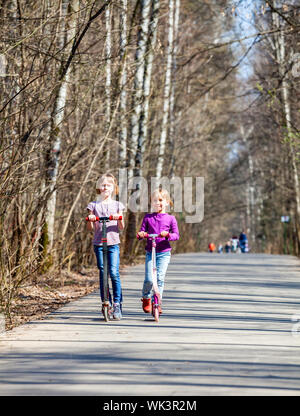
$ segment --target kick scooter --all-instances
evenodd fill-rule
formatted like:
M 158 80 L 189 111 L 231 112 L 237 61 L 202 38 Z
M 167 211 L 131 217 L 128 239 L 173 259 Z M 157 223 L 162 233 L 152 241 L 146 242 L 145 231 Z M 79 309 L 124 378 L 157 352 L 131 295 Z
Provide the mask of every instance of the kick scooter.
M 103 247 L 103 285 L 104 297 L 102 305 L 102 312 L 105 320 L 107 323 L 110 319 L 111 312 L 110 299 L 109 285 L 108 276 L 108 259 L 107 252 L 108 254 L 107 243 L 107 232 L 106 223 L 116 218 L 112 215 L 108 217 L 96 217 L 96 221 L 102 222 L 102 230 L 101 243 Z M 123 218 L 120 216 L 116 219 L 120 220 Z M 87 216 L 86 218 L 87 222 L 89 220 Z
M 147 238 L 151 240 L 152 244 L 152 288 L 153 292 L 152 301 L 153 299 L 152 306 L 152 314 L 156 322 L 159 322 L 159 307 L 161 304 L 161 299 L 158 287 L 157 280 L 156 254 L 156 242 L 155 240 L 157 236 L 158 238 L 158 234 L 151 234 L 145 233 L 144 238 Z

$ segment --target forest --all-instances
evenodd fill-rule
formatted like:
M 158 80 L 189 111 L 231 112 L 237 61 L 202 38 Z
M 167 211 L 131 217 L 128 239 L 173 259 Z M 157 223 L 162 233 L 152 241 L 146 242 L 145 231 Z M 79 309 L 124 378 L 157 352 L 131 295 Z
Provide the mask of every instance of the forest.
M 9 314 L 10 304 L 22 286 L 36 283 L 44 274 L 63 269 L 78 270 L 95 264 L 91 235 L 87 230 L 85 220 L 87 204 L 97 198 L 95 186 L 97 179 L 106 171 L 118 178 L 125 173 L 128 198 L 139 191 L 139 177 L 150 187 L 152 178 L 169 180 L 173 211 L 179 226 L 181 239 L 174 244 L 174 253 L 207 251 L 208 243 L 223 244 L 233 235 L 245 230 L 248 237 L 250 252 L 300 255 L 300 188 L 299 184 L 300 122 L 299 94 L 300 90 L 300 3 L 294 0 L 0 0 L 0 90 L 1 94 L 0 113 L 0 301 L 3 311 Z M 145 250 L 134 238 L 145 212 L 128 208 L 125 213 L 126 229 L 121 233 L 122 263 L 134 261 Z M 196 205 L 197 189 L 203 193 L 204 214 L 199 221 L 188 221 Z M 180 182 L 190 198 L 180 207 L 175 185 Z

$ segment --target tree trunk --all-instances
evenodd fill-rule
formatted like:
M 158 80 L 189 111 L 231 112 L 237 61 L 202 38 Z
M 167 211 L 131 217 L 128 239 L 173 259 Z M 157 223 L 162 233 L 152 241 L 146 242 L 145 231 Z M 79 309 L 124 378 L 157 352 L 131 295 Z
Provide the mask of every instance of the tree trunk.
M 56 190 L 61 147 L 61 126 L 64 116 L 68 85 L 70 74 L 70 66 L 69 66 L 59 84 L 56 90 L 55 100 L 51 120 L 50 146 L 50 150 L 47 156 L 47 186 L 48 184 L 50 194 L 47 205 L 46 220 L 48 231 L 49 249 L 52 249 L 54 238 L 54 225 L 56 202 L 56 198 L 57 188 Z M 62 26 L 59 39 L 60 45 L 64 47 L 64 56 L 68 57 L 72 48 L 72 40 L 76 36 L 77 17 L 77 13 L 79 9 L 79 0 L 63 0 L 62 3 L 62 14 L 61 14 Z M 61 68 L 61 72 L 63 72 L 64 62 Z
M 254 183 L 254 172 L 253 159 L 250 150 L 249 146 L 248 139 L 251 135 L 254 129 L 252 125 L 246 135 L 245 131 L 244 126 L 245 125 L 241 124 L 241 136 L 244 143 L 247 151 L 248 167 L 249 171 L 247 176 L 246 191 L 246 216 L 247 220 L 245 226 L 247 229 L 248 238 L 255 244 L 255 237 L 256 233 L 255 226 L 255 214 L 254 210 L 255 206 L 254 191 L 255 188 Z
M 126 164 L 127 138 L 127 123 L 126 119 L 127 97 L 126 85 L 127 79 L 126 59 L 127 43 L 127 8 L 128 10 L 127 0 L 121 0 L 120 23 L 120 57 L 121 65 L 120 88 L 120 119 L 119 142 L 119 168 L 125 168 Z
M 143 100 L 142 107 L 139 124 L 139 131 L 137 151 L 135 165 L 135 174 L 139 176 L 142 175 L 143 162 L 143 158 L 147 137 L 148 126 L 149 106 L 150 97 L 151 81 L 154 52 L 156 44 L 158 19 L 159 15 L 160 0 L 153 0 L 150 24 L 149 37 L 147 46 L 147 50 L 145 60 L 145 66 L 143 88 Z
M 139 123 L 142 106 L 145 63 L 145 58 L 147 43 L 149 29 L 150 13 L 151 0 L 141 0 L 141 14 L 140 29 L 138 35 L 138 41 L 135 59 L 136 66 L 134 82 L 133 100 L 131 122 L 130 141 L 130 145 L 128 159 L 128 177 L 129 179 L 133 177 L 133 173 L 136 156 L 139 131 Z
M 159 144 L 159 150 L 157 166 L 156 171 L 156 177 L 161 178 L 162 174 L 165 155 L 166 140 L 167 138 L 168 125 L 170 106 L 171 77 L 172 68 L 173 48 L 173 40 L 174 32 L 173 34 L 174 22 L 174 0 L 169 0 L 169 19 L 168 38 L 167 59 L 167 63 L 165 77 L 164 95 L 163 102 L 163 113 L 162 126 Z
M 111 45 L 112 47 L 111 40 L 111 11 L 112 7 L 110 3 L 106 8 L 105 13 L 106 39 L 105 44 L 105 69 L 106 77 L 105 86 L 106 108 L 105 114 L 106 122 L 106 132 L 108 129 L 110 124 L 111 112 Z M 105 147 L 105 168 L 107 171 L 109 167 L 110 149 L 110 144 L 108 141 Z
M 178 31 L 179 27 L 180 5 L 180 0 L 175 0 L 174 25 L 173 53 L 172 76 L 172 82 L 170 102 L 170 151 L 171 155 L 170 160 L 170 176 L 174 178 L 175 162 L 176 164 L 174 151 L 175 145 L 175 96 L 176 74 L 177 63 L 178 43 Z
M 294 145 L 291 109 L 289 93 L 289 88 L 286 71 L 286 65 L 288 61 L 288 57 L 286 55 L 286 46 L 284 30 L 285 23 L 276 12 L 273 12 L 272 17 L 276 28 L 281 29 L 278 33 L 275 34 L 275 40 L 276 54 L 280 78 L 282 83 L 281 86 L 281 93 L 283 108 L 283 113 L 286 124 L 287 136 L 289 146 L 291 165 L 291 170 L 293 179 L 295 202 L 295 218 L 298 247 L 297 252 L 300 248 L 300 198 L 299 179 L 297 170 L 296 155 L 296 150 Z M 274 1 L 274 6 L 278 9 L 279 4 Z
M 135 173 L 137 173 L 135 168 L 137 155 L 138 151 L 137 148 L 139 136 L 140 115 L 142 110 L 143 90 L 145 67 L 145 57 L 149 32 L 150 12 L 151 0 L 141 0 L 141 12 L 140 29 L 138 35 L 138 40 L 135 58 L 136 68 L 135 72 L 133 98 L 132 101 L 133 106 L 132 110 L 130 136 L 128 158 L 128 182 L 132 179 Z M 125 253 L 130 258 L 133 254 L 133 245 L 135 240 L 136 228 L 136 212 L 129 211 L 126 230 L 125 241 Z

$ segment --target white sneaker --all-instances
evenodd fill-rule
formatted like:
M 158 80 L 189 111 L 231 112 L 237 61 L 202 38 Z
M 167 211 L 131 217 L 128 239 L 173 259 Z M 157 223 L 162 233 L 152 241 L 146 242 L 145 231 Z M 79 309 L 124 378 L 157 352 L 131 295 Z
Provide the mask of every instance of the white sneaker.
M 121 320 L 122 316 L 120 304 L 118 303 L 114 303 L 113 308 L 113 319 L 117 320 Z

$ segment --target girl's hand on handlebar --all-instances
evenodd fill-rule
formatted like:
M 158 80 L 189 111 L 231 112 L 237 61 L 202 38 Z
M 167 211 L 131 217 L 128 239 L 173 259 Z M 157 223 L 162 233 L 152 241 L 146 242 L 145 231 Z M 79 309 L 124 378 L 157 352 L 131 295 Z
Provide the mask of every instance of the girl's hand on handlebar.
M 123 216 L 120 214 L 113 214 L 115 215 L 111 215 L 112 220 L 120 220 L 120 216 L 121 217 Z
M 139 232 L 136 234 L 141 238 L 145 238 L 147 235 L 147 233 L 143 231 Z
M 89 215 L 88 215 L 87 219 L 89 220 L 87 221 L 94 222 L 97 220 L 95 215 L 91 214 Z
M 160 234 L 161 237 L 168 237 L 169 236 L 169 232 L 167 231 L 162 231 Z

